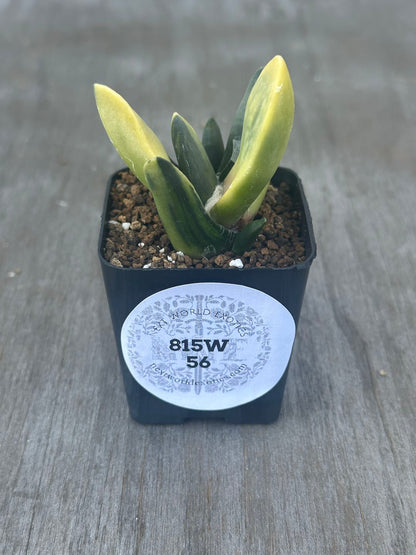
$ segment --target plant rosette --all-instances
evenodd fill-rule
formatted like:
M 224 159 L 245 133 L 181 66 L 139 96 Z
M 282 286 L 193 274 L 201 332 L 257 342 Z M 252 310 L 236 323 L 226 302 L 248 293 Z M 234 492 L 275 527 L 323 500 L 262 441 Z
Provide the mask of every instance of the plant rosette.
M 138 181 L 132 175 L 123 183 L 127 171 L 116 172 L 109 180 L 104 207 L 99 242 L 99 254 L 131 417 L 142 423 L 169 424 L 188 420 L 213 418 L 235 423 L 270 423 L 278 418 L 309 269 L 316 252 L 311 219 L 300 179 L 295 172 L 278 166 L 288 141 L 293 119 L 293 90 L 284 60 L 278 55 L 254 75 L 236 113 L 225 149 L 216 121 L 208 120 L 201 142 L 189 123 L 176 113 L 172 120 L 172 138 L 178 163 L 170 160 L 159 140 L 122 97 L 104 85 L 96 85 L 97 106 L 104 126 L 112 142 Z M 270 200 L 279 194 L 293 203 L 287 210 L 298 219 L 294 228 L 275 231 L 270 220 L 276 219 L 278 228 L 283 227 L 284 214 L 269 218 Z M 287 256 L 287 237 L 296 236 L 297 244 L 294 258 Z M 130 249 L 127 256 L 118 256 L 117 237 Z M 143 242 L 144 231 L 155 243 Z M 115 205 L 115 192 L 121 204 Z M 128 217 L 120 209 L 124 204 Z

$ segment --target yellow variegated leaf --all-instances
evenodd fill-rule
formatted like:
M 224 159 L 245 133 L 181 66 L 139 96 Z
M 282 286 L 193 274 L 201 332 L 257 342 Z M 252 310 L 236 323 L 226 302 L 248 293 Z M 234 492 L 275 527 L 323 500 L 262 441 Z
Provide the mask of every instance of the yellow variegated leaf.
M 162 144 L 156 135 L 122 97 L 109 87 L 95 83 L 94 88 L 97 107 L 102 123 L 111 141 L 121 157 L 127 165 L 138 178 L 142 182 L 147 185 L 143 168 L 146 162 L 155 157 L 159 157 L 170 160 Z
M 280 56 L 276 56 L 265 66 L 252 89 L 246 105 L 240 151 L 236 162 L 224 182 L 224 194 L 212 209 L 211 214 L 218 223 L 229 226 L 237 222 L 248 208 L 253 204 L 269 182 L 276 170 L 285 151 L 289 138 L 293 122 L 294 110 L 294 97 L 290 76 L 284 59 Z

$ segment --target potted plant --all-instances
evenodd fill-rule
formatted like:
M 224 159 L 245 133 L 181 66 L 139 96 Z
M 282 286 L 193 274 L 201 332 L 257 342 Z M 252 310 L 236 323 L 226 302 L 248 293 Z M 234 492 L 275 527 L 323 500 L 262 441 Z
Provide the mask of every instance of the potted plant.
M 225 148 L 215 119 L 207 121 L 201 141 L 190 124 L 177 113 L 173 114 L 171 132 L 177 163 L 170 159 L 160 140 L 120 95 L 104 85 L 95 84 L 95 96 L 100 117 L 110 139 L 129 169 L 121 170 L 109 178 L 99 242 L 99 253 L 131 416 L 142 423 L 179 423 L 188 419 L 217 418 L 236 423 L 268 423 L 278 417 L 309 268 L 316 252 L 310 216 L 300 180 L 293 171 L 278 167 L 288 142 L 293 122 L 294 102 L 292 85 L 285 61 L 277 55 L 254 75 L 238 108 Z

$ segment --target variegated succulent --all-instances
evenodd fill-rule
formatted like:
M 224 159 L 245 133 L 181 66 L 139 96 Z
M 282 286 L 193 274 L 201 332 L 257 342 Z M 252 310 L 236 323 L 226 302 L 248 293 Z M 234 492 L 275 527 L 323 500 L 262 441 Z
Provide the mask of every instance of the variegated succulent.
M 176 112 L 172 117 L 171 130 L 172 140 L 177 162 L 172 161 L 157 136 L 120 95 L 105 85 L 95 84 L 95 94 L 98 111 L 107 134 L 123 160 L 137 177 L 152 193 L 159 215 L 174 248 L 194 258 L 211 256 L 230 250 L 240 255 L 249 248 L 265 224 L 265 218 L 254 219 L 263 200 L 270 181 L 278 166 L 286 148 L 292 127 L 294 111 L 294 99 L 291 81 L 285 61 L 281 56 L 275 56 L 266 66 L 255 73 L 236 112 L 225 148 L 218 125 L 212 118 L 205 125 L 201 142 L 192 126 Z

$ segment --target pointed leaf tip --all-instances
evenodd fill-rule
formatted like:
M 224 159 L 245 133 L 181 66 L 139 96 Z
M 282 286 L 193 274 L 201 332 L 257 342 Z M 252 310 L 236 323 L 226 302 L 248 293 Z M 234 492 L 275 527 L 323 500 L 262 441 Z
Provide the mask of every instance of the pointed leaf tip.
M 108 86 L 95 83 L 94 88 L 97 108 L 104 127 L 111 141 L 121 157 L 139 180 L 146 184 L 143 168 L 146 161 L 155 156 L 160 156 L 168 160 L 168 156 L 162 144 L 156 135 L 130 106 L 122 96 Z
M 223 157 L 224 153 L 224 145 L 219 126 L 214 118 L 210 118 L 206 123 L 204 129 L 203 128 L 202 142 L 209 159 L 215 171 L 217 171 L 219 167 Z
M 256 239 L 258 235 L 264 226 L 266 222 L 266 218 L 261 218 L 251 222 L 240 231 L 236 237 L 234 244 L 232 248 L 233 252 L 239 255 L 241 255 L 249 249 Z
M 240 151 L 236 162 L 224 181 L 225 193 L 212 210 L 212 215 L 216 220 L 224 225 L 233 225 L 259 196 L 275 172 L 285 151 L 289 138 L 293 122 L 294 108 L 294 101 L 293 90 L 289 73 L 285 62 L 282 56 L 277 55 L 268 62 L 260 74 L 251 91 L 245 108 Z
M 212 194 L 217 184 L 216 174 L 209 159 L 204 147 L 192 126 L 182 116 L 175 112 L 172 118 L 171 132 L 173 145 L 180 170 L 185 174 L 195 188 L 203 203 L 205 203 Z
M 233 151 L 234 140 L 240 140 L 242 134 L 244 115 L 248 98 L 250 93 L 260 74 L 263 69 L 263 67 L 257 69 L 251 78 L 249 83 L 241 100 L 233 119 L 228 139 L 222 159 L 217 172 L 220 174 L 220 181 L 223 181 L 229 172 L 233 165 L 231 158 Z

